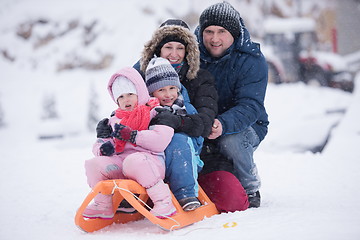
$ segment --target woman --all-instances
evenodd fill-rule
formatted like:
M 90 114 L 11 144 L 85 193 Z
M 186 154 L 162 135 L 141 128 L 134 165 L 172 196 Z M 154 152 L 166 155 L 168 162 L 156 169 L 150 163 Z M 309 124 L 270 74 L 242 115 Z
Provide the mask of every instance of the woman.
M 166 180 L 169 182 L 170 188 L 184 210 L 192 210 L 201 205 L 197 198 L 198 190 L 197 175 L 203 165 L 197 161 L 187 143 L 188 136 L 193 137 L 205 137 L 209 136 L 217 111 L 217 102 L 218 98 L 212 75 L 207 71 L 199 68 L 200 62 L 200 55 L 195 35 L 191 33 L 187 24 L 181 20 L 170 19 L 163 23 L 154 33 L 150 41 L 145 44 L 141 59 L 134 67 L 139 70 L 143 77 L 151 59 L 155 56 L 167 59 L 178 73 L 180 81 L 185 91 L 187 90 L 191 103 L 197 111 L 195 114 L 177 115 L 161 112 L 152 120 L 152 124 L 161 125 L 167 125 L 174 128 L 175 133 L 171 142 L 165 151 L 166 159 Z M 199 155 L 200 151 L 195 153 Z

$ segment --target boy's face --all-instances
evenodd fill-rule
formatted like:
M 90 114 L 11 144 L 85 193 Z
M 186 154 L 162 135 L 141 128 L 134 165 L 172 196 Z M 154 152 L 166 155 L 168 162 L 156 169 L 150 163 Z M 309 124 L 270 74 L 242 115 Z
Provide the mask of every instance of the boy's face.
M 223 56 L 226 50 L 233 44 L 234 40 L 234 39 L 230 32 L 224 28 L 220 26 L 216 26 L 212 25 L 204 29 L 203 34 L 203 41 L 204 45 L 210 54 L 214 57 L 219 57 Z
M 176 99 L 178 98 L 178 87 L 174 86 L 166 86 L 164 87 L 159 89 L 154 92 L 153 91 L 153 96 L 159 99 L 161 107 L 162 106 L 169 106 L 171 107 Z
M 136 94 L 132 93 L 124 93 L 118 97 L 117 102 L 119 106 L 120 109 L 127 111 L 131 111 L 137 106 L 138 98 Z
M 173 41 L 165 44 L 163 46 L 160 51 L 160 57 L 167 59 L 171 64 L 181 64 L 184 59 L 186 51 L 186 47 L 181 43 Z

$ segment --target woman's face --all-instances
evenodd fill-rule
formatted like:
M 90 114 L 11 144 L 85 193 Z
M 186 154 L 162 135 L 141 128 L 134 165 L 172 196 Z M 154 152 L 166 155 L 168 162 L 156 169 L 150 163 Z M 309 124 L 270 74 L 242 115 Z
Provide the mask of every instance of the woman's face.
M 186 50 L 185 46 L 181 43 L 173 41 L 165 44 L 163 46 L 160 51 L 160 57 L 167 59 L 171 64 L 179 64 L 183 62 L 185 56 Z

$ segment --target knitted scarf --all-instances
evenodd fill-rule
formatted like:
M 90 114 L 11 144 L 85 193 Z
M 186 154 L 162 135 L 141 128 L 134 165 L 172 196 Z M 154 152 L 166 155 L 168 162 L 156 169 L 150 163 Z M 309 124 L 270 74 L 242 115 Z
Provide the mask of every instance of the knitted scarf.
M 179 74 L 179 73 L 181 69 L 184 64 L 184 61 L 178 64 L 171 64 L 172 66 L 178 74 Z
M 131 111 L 126 111 L 119 108 L 115 111 L 115 116 L 120 119 L 120 123 L 131 128 L 133 130 L 147 130 L 151 119 L 150 118 L 150 112 L 154 107 L 159 106 L 159 100 L 156 98 L 150 98 L 150 99 L 147 104 L 137 106 Z M 114 138 L 116 152 L 123 152 L 124 150 L 125 144 L 128 142 Z M 136 146 L 136 144 L 132 145 Z

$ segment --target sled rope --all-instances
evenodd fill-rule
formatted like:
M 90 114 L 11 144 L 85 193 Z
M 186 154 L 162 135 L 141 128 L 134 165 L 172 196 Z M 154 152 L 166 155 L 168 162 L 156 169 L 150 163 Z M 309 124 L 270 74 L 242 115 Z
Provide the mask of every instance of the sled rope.
M 222 227 L 199 227 L 188 231 L 184 233 L 180 234 L 173 232 L 171 233 L 175 236 L 184 236 L 198 230 L 207 230 L 226 228 L 224 229 L 237 227 L 237 222 L 228 222 L 224 224 L 223 223 Z
M 143 204 L 150 210 L 152 210 L 152 208 L 148 205 L 136 195 L 129 190 L 128 189 L 122 188 L 117 185 L 115 180 L 113 180 L 114 186 L 112 190 L 112 194 L 114 194 L 115 190 L 119 190 L 120 193 L 120 190 L 125 191 L 129 193 L 135 198 Z M 171 227 L 169 231 L 172 231 L 174 227 L 179 227 L 181 226 L 179 222 L 172 218 L 158 213 L 157 214 L 163 217 L 171 220 L 175 222 L 175 224 Z

